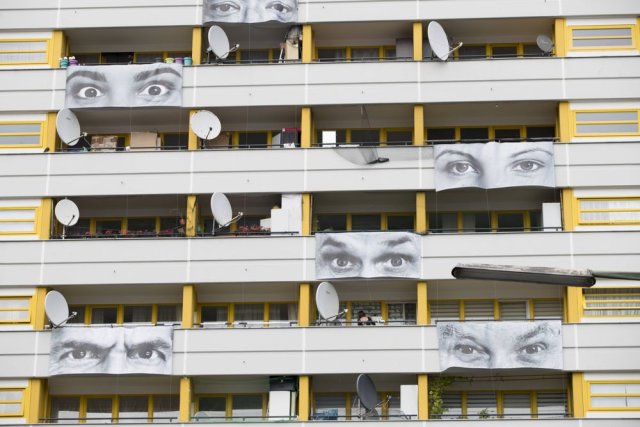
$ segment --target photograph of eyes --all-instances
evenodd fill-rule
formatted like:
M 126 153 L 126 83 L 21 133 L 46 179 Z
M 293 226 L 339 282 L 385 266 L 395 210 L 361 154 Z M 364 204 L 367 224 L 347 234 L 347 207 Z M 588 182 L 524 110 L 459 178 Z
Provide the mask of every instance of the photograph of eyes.
M 533 368 L 542 369 L 562 369 L 563 363 L 561 321 L 533 321 L 441 322 L 437 323 L 440 364 L 442 371 L 453 367 L 460 368 L 495 369 Z
M 97 66 L 75 66 L 67 68 L 65 99 L 65 108 L 129 107 L 162 106 L 180 107 L 182 103 L 182 64 L 171 64 L 155 63 L 153 64 L 105 65 Z
M 272 21 L 282 22 L 287 23 L 296 22 L 298 13 L 298 0 L 204 0 L 203 11 L 203 23 L 229 22 L 240 23 L 254 23 Z
M 387 278 L 391 277 L 408 278 L 420 278 L 421 252 L 420 240 L 417 234 L 406 232 L 360 232 L 356 233 L 319 233 L 315 234 L 316 252 L 315 264 L 316 268 L 316 280 L 341 278 Z
M 494 141 L 488 143 L 468 144 L 437 144 L 434 148 L 435 191 L 457 188 L 477 187 L 486 189 L 525 186 L 555 187 L 554 154 L 552 141 L 512 143 L 498 143 Z
M 172 368 L 173 329 L 169 327 L 139 326 L 135 327 L 69 327 L 53 329 L 51 336 L 51 347 L 49 359 L 49 375 L 86 374 L 152 374 L 171 375 Z

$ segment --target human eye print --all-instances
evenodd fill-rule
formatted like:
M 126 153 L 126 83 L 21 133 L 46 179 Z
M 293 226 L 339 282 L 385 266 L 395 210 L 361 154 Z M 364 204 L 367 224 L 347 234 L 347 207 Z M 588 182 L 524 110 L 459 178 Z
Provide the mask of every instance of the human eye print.
M 361 269 L 361 261 L 357 258 L 343 251 L 335 251 L 331 250 L 324 253 L 322 256 L 323 263 L 328 266 L 332 273 L 338 276 L 343 275 L 349 275 L 353 274 Z
M 272 15 L 273 19 L 282 22 L 292 21 L 293 17 L 295 5 L 290 2 L 282 1 L 269 1 L 265 7 L 266 11 Z
M 205 12 L 205 17 L 209 20 L 223 19 L 227 19 L 232 16 L 241 12 L 242 8 L 241 4 L 239 2 L 227 0 L 215 0 L 213 1 L 209 1 Z
M 483 346 L 471 341 L 463 341 L 458 343 L 453 346 L 453 354 L 456 358 L 462 362 L 467 363 L 477 363 L 486 361 L 490 358 L 490 354 Z
M 142 362 L 147 362 L 151 363 L 162 362 L 166 361 L 166 355 L 162 347 L 153 342 L 143 343 L 137 344 L 127 349 L 127 358 L 131 360 L 136 360 Z
M 412 254 L 400 252 L 392 252 L 381 257 L 377 260 L 378 270 L 385 275 L 398 275 L 413 267 L 417 259 Z
M 72 95 L 76 102 L 82 105 L 90 105 L 101 101 L 108 93 L 108 88 L 101 84 L 93 82 L 78 82 L 73 84 L 70 93 Z
M 511 164 L 510 169 L 512 172 L 517 173 L 523 175 L 530 174 L 538 171 L 541 169 L 546 167 L 545 163 L 541 161 L 537 160 L 520 160 Z
M 547 353 L 549 346 L 546 342 L 542 341 L 536 341 L 538 342 L 527 343 L 523 345 L 516 349 L 516 354 L 518 359 L 522 362 L 526 364 L 538 365 L 542 361 L 547 357 Z
M 157 100 L 161 97 L 168 96 L 175 88 L 173 84 L 169 82 L 165 81 L 160 81 L 156 82 L 151 82 L 145 85 L 142 90 L 138 92 L 138 96 L 146 97 L 151 99 L 155 98 L 159 98 L 155 100 Z
M 106 347 L 102 347 L 91 343 L 73 342 L 62 346 L 56 361 L 58 365 L 58 370 L 64 370 L 69 369 L 83 371 L 89 371 L 103 363 L 109 353 L 110 349 Z
M 447 163 L 445 167 L 445 171 L 450 175 L 458 177 L 470 176 L 475 175 L 480 175 L 481 171 L 480 167 L 471 161 L 465 160 L 455 160 Z

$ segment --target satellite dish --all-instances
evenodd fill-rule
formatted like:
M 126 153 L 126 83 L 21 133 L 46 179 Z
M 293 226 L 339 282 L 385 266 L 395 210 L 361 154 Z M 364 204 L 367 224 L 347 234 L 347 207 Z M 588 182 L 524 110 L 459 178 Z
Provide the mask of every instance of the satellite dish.
M 72 201 L 68 199 L 65 199 L 60 201 L 56 204 L 54 212 L 56 218 L 62 225 L 67 226 L 74 226 L 78 222 L 79 218 L 79 209 L 77 205 Z
M 536 41 L 537 46 L 546 54 L 550 54 L 554 48 L 554 44 L 551 38 L 543 34 L 537 36 Z
M 53 327 L 59 327 L 78 314 L 75 312 L 69 314 L 69 309 L 67 301 L 61 293 L 57 291 L 49 291 L 45 298 L 45 311 Z
M 213 52 L 216 57 L 223 60 L 227 58 L 229 54 L 236 51 L 240 47 L 238 43 L 231 47 L 230 46 L 229 40 L 225 32 L 221 27 L 215 25 L 210 28 L 208 34 L 209 50 Z
M 321 317 L 326 320 L 332 320 L 336 318 L 340 315 L 339 308 L 339 297 L 333 285 L 328 282 L 321 282 L 316 291 L 316 306 Z
M 57 132 L 62 142 L 70 146 L 75 146 L 80 138 L 85 135 L 81 131 L 79 122 L 75 114 L 70 109 L 61 109 L 56 116 L 56 126 Z
M 361 374 L 357 377 L 356 386 L 357 394 L 360 401 L 365 408 L 369 411 L 375 411 L 375 410 L 379 403 L 378 394 L 374 383 L 371 379 L 367 374 Z
M 460 42 L 457 47 L 452 48 L 450 47 L 447 35 L 442 26 L 437 21 L 431 21 L 428 26 L 427 33 L 429 44 L 434 54 L 442 61 L 446 61 L 451 53 L 458 49 L 463 45 Z
M 221 123 L 217 116 L 211 112 L 206 110 L 199 110 L 191 117 L 190 126 L 194 133 L 200 138 L 206 140 L 210 140 L 215 138 L 221 133 Z
M 231 205 L 228 199 L 224 193 L 214 193 L 211 198 L 211 209 L 216 222 L 223 227 L 229 224 L 232 220 L 232 210 Z

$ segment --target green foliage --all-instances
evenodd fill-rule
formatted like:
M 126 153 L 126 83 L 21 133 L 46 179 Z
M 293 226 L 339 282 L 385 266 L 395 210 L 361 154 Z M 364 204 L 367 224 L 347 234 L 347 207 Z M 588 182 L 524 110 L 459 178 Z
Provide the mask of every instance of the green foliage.
M 486 408 L 478 412 L 478 415 L 479 419 L 488 419 L 490 416 L 489 410 Z
M 444 407 L 443 394 L 446 388 L 456 381 L 456 377 L 433 377 L 429 378 L 428 391 L 429 418 L 440 418 L 448 409 Z

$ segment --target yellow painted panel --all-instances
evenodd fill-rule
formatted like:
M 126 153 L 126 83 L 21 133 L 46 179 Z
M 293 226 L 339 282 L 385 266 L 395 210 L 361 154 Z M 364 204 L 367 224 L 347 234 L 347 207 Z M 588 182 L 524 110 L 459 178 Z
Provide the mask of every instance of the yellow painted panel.
M 307 375 L 300 375 L 299 378 L 298 393 L 299 391 L 298 404 L 298 419 L 301 421 L 308 421 L 310 412 L 310 377 Z
M 183 295 L 182 318 L 182 328 L 193 328 L 193 318 L 197 302 L 197 297 L 195 285 L 191 284 L 183 285 Z
M 191 415 L 192 388 L 191 378 L 185 377 L 180 379 L 180 389 L 179 412 L 179 422 L 189 422 Z
M 192 49 L 191 54 L 193 65 L 201 65 L 202 45 L 202 27 L 194 27 L 192 30 Z
M 425 130 L 424 121 L 424 105 L 414 105 L 414 118 L 413 145 L 424 145 L 425 135 L 424 128 Z
M 428 409 L 428 374 L 418 374 L 418 420 L 427 420 L 429 416 Z
M 310 326 L 311 316 L 311 285 L 306 283 L 299 284 L 299 296 L 298 319 L 298 325 L 301 327 L 305 327 Z
M 423 22 L 414 22 L 413 25 L 413 61 L 422 61 L 423 57 Z

